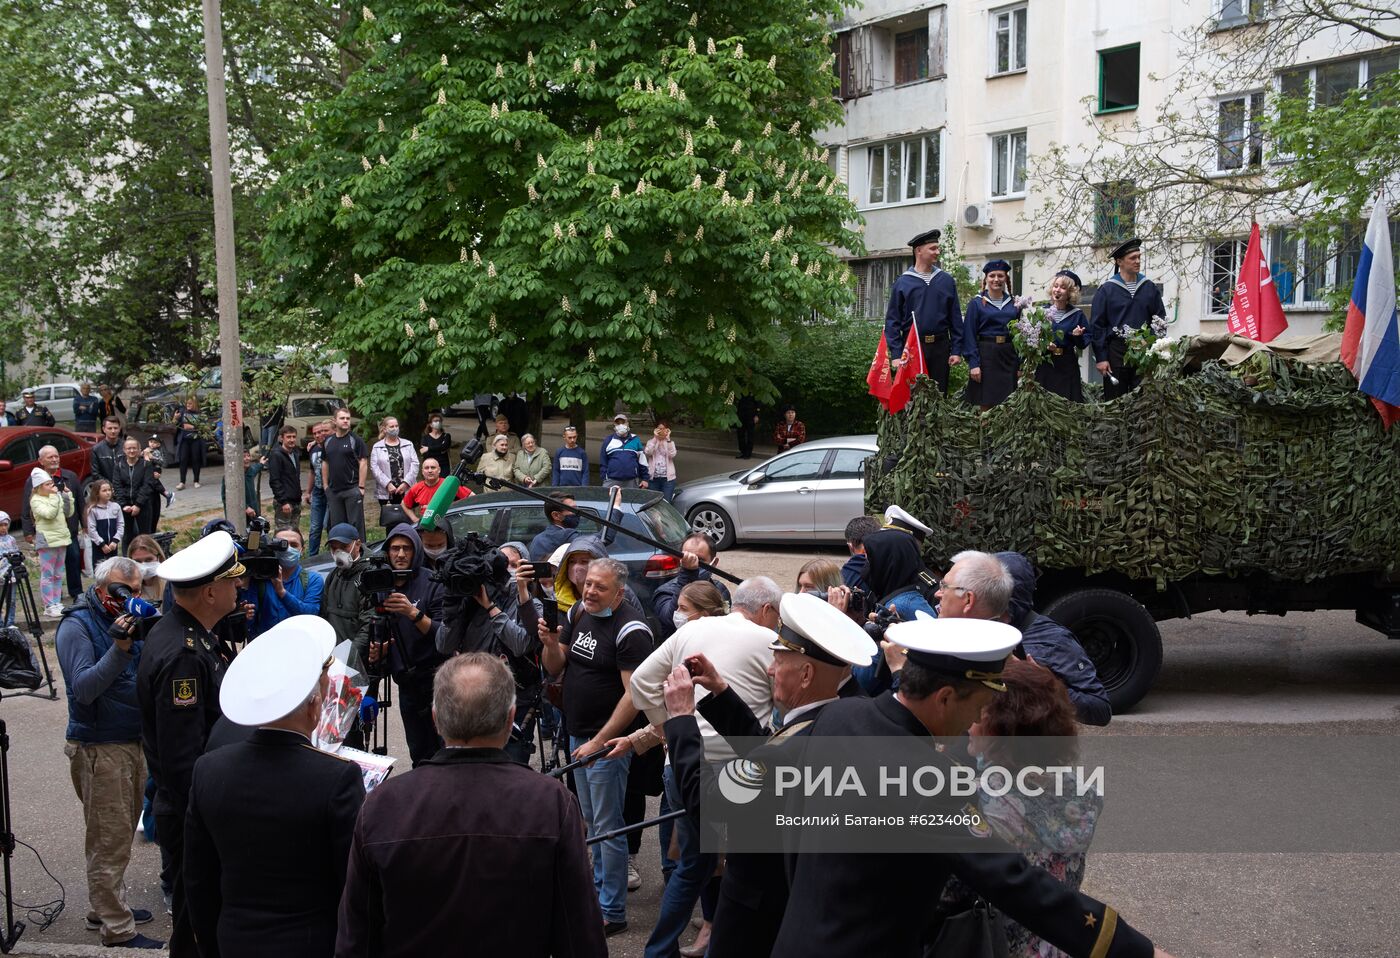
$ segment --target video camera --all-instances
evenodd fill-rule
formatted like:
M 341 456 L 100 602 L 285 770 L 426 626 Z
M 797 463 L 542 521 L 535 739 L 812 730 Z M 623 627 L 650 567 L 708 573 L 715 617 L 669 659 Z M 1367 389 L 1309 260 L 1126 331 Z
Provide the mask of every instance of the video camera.
M 367 594 L 385 594 L 395 591 L 397 585 L 410 574 L 408 570 L 399 571 L 392 567 L 386 555 L 374 555 L 366 558 L 369 567 L 359 574 L 358 584 L 361 592 Z
M 17 551 L 0 555 L 0 562 L 4 562 L 0 569 L 0 582 L 7 582 L 12 578 L 27 577 L 27 569 L 23 554 Z
M 279 554 L 289 548 L 289 543 L 269 536 L 271 528 L 266 518 L 258 516 L 248 520 L 246 534 L 240 538 L 235 536 L 235 540 L 242 548 L 241 561 L 252 580 L 270 581 L 280 576 Z
M 438 559 L 437 568 L 430 575 L 431 579 L 443 584 L 448 597 L 473 597 L 484 586 L 490 591 L 504 586 L 509 576 L 509 567 L 507 558 L 488 541 L 472 531 Z
M 145 599 L 136 594 L 126 585 L 119 583 L 113 583 L 106 587 L 111 596 L 119 600 L 125 613 L 139 619 L 147 619 L 156 617 L 161 614 L 157 607 Z

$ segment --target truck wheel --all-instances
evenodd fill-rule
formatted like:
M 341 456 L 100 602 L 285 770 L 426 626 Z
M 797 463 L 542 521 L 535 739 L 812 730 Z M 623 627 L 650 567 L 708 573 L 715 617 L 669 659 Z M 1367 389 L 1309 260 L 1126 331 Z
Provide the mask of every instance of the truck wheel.
M 1160 632 L 1154 619 L 1145 607 L 1128 594 L 1113 589 L 1094 588 L 1072 591 L 1054 600 L 1044 613 L 1070 630 L 1094 663 L 1099 678 L 1107 691 L 1114 713 L 1127 712 L 1145 696 L 1161 668 L 1163 654 Z
M 727 549 L 734 545 L 736 537 L 732 520 L 724 510 L 712 504 L 703 503 L 690 510 L 687 519 L 692 530 L 707 535 L 715 545 L 717 551 Z

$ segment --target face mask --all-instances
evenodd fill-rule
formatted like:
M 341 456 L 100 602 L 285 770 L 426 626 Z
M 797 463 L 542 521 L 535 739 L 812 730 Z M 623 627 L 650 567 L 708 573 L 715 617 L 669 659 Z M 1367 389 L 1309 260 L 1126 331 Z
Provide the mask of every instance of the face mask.
M 605 608 L 595 613 L 590 613 L 596 618 L 608 618 L 612 616 L 614 610 L 610 607 L 605 607 Z
M 390 438 L 397 438 L 400 433 L 399 427 L 394 427 L 386 429 L 386 436 Z
M 570 513 L 562 521 L 562 527 L 570 529 L 576 529 L 579 525 L 579 515 Z
M 156 574 L 158 563 L 154 562 L 144 562 L 138 564 L 144 579 L 148 579 L 153 578 Z
M 278 560 L 280 565 L 284 568 L 291 568 L 296 566 L 301 557 L 301 553 L 300 549 L 290 548 L 280 554 Z
M 690 620 L 686 613 L 679 611 L 674 611 L 672 618 L 673 623 L 678 630 Z
M 347 569 L 355 562 L 349 550 L 339 550 L 332 553 L 335 566 L 339 569 Z
M 438 430 L 442 428 L 442 423 L 440 420 L 436 420 L 431 423 L 431 429 Z
M 439 557 L 447 551 L 445 545 L 444 547 L 432 548 L 425 546 L 424 551 L 425 555 L 435 559 Z
M 581 563 L 576 566 L 570 566 L 567 575 L 568 580 L 574 585 L 581 589 L 586 578 L 587 569 L 587 565 Z
M 624 424 L 618 424 L 614 426 L 615 434 L 620 437 L 626 436 L 629 431 L 629 427 Z

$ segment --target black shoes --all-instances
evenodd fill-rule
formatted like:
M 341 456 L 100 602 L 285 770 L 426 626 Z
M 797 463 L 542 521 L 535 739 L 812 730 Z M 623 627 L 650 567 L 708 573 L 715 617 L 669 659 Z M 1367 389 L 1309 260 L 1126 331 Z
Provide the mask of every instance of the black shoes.
M 126 941 L 105 946 L 112 948 L 123 948 L 153 950 L 162 950 L 165 946 L 164 942 L 149 938 L 139 933 L 137 933 L 133 938 Z
M 628 927 L 627 921 L 613 922 L 604 922 L 604 933 L 606 938 L 626 931 Z

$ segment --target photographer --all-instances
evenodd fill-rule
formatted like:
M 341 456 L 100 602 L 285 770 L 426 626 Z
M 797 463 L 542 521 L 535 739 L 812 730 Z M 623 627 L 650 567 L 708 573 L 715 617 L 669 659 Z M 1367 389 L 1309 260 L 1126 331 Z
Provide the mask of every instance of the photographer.
M 492 566 L 491 577 L 470 595 L 456 594 L 450 583 L 443 604 L 443 623 L 436 636 L 437 649 L 446 657 L 469 652 L 487 652 L 505 659 L 516 684 L 516 715 L 512 736 L 505 749 L 518 763 L 527 764 L 533 751 L 532 739 L 534 722 L 539 713 L 542 680 L 539 663 L 540 649 L 539 624 L 544 615 L 541 602 L 530 595 L 535 580 L 533 564 L 519 561 L 510 578 L 498 574 L 506 568 L 504 561 Z M 486 573 L 481 563 L 490 561 L 489 552 L 479 547 L 475 554 L 465 543 L 462 549 L 443 558 L 443 573 L 460 568 L 474 577 Z
M 405 522 L 393 528 L 384 548 L 394 577 L 394 589 L 383 594 L 378 603 L 379 610 L 389 615 L 382 635 L 372 636 L 367 657 L 369 664 L 387 670 L 399 688 L 399 707 L 412 762 L 415 766 L 431 757 L 442 746 L 431 717 L 433 677 L 444 658 L 435 646 L 433 635 L 442 618 L 443 590 L 441 584 L 431 579 L 423 563 L 423 547 L 417 531 Z
M 137 618 L 123 612 L 123 600 L 114 594 L 120 586 L 138 595 L 143 585 L 140 565 L 127 558 L 113 557 L 97 564 L 94 583 L 65 614 L 58 628 L 55 643 L 67 693 L 68 714 L 65 753 L 69 758 L 72 781 L 83 807 L 90 923 L 96 918 L 104 946 L 157 948 L 162 944 L 137 933 L 135 925 L 152 921 L 152 912 L 126 906 L 124 874 L 130 859 L 133 833 L 140 814 L 146 774 L 141 748 L 141 717 L 135 684 L 143 644 Z
M 878 597 L 878 609 L 892 613 L 895 621 L 913 621 L 919 611 L 935 617 L 937 613 L 924 593 L 920 574 L 925 568 L 915 536 L 901 529 L 887 528 L 867 536 L 864 541 L 867 563 L 865 578 L 872 594 Z M 877 658 L 872 665 L 853 669 L 856 679 L 869 695 L 879 695 L 891 687 L 892 676 L 884 658 Z
M 363 545 L 354 526 L 348 523 L 340 523 L 330 530 L 328 545 L 335 567 L 326 575 L 319 614 L 335 628 L 337 644 L 347 640 L 353 643 L 349 666 L 363 672 L 370 639 L 370 628 L 374 613 L 374 604 L 360 587 L 360 575 L 371 566 L 362 557 Z
M 250 638 L 255 638 L 285 619 L 298 615 L 319 615 L 325 583 L 320 573 L 302 568 L 301 561 L 304 542 L 298 529 L 289 528 L 278 531 L 273 538 L 287 543 L 287 548 L 277 553 L 278 575 L 270 579 L 254 579 L 253 587 L 256 612 L 248 630 Z

